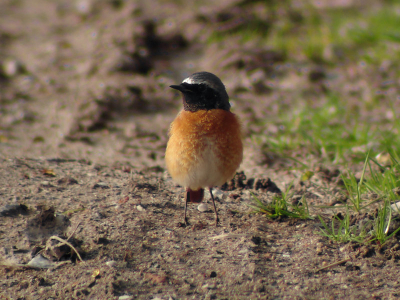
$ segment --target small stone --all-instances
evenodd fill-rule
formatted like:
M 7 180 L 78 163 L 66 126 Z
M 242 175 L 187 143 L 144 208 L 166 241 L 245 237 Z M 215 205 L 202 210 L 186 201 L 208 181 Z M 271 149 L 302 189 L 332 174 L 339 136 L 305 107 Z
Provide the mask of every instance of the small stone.
M 55 266 L 55 264 L 49 260 L 45 258 L 41 255 L 38 255 L 32 259 L 27 265 L 32 268 L 50 268 Z
M 54 219 L 55 221 L 55 225 L 57 226 L 61 226 L 67 222 L 68 222 L 68 218 L 65 216 L 60 214 L 56 214 Z
M 224 194 L 223 191 L 222 191 L 218 189 L 214 189 L 213 192 L 214 199 L 215 198 L 222 198 Z
M 391 163 L 391 157 L 389 153 L 385 152 L 382 152 L 377 155 L 376 155 L 375 159 L 382 165 L 390 165 Z
M 137 204 L 136 209 L 141 212 L 146 210 L 145 209 L 143 206 L 139 205 L 138 206 Z
M 19 65 L 18 61 L 17 61 L 13 59 L 5 59 L 2 63 L 2 73 L 7 77 L 12 77 L 16 75 L 20 69 L 20 65 Z
M 112 260 L 113 261 L 107 261 L 105 264 L 110 267 L 116 267 L 117 262 Z
M 397 203 L 393 203 L 391 206 L 391 208 L 394 212 L 399 213 L 400 211 L 400 202 L 395 202 Z
M 121 296 L 117 299 L 120 300 L 129 300 L 133 299 L 133 296 L 128 295 L 125 295 Z
M 204 212 L 208 211 L 208 205 L 205 203 L 201 203 L 197 208 L 200 212 Z

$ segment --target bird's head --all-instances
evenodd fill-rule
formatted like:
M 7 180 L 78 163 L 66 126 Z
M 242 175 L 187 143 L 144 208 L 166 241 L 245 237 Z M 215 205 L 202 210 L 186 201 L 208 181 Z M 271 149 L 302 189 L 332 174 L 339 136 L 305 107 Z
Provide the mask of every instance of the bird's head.
M 199 72 L 193 74 L 187 78 L 179 85 L 172 85 L 169 87 L 180 91 L 183 95 L 184 110 L 188 111 L 192 111 L 217 109 L 230 110 L 229 98 L 224 85 L 220 79 L 214 74 L 207 72 Z

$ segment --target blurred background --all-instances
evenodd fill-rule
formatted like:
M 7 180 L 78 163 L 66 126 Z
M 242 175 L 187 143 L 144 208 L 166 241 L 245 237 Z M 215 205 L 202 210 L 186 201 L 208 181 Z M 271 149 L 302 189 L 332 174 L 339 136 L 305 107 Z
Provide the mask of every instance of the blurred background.
M 68 159 L 84 159 L 100 163 L 125 163 L 135 167 L 164 167 L 163 159 L 169 125 L 181 107 L 180 95 L 168 86 L 179 82 L 195 71 L 209 71 L 220 77 L 225 84 L 235 113 L 242 119 L 246 145 L 243 169 L 254 174 L 263 173 L 268 168 L 314 167 L 320 164 L 357 165 L 364 160 L 366 151 L 371 148 L 372 156 L 384 159 L 387 149 L 399 150 L 400 74 L 400 5 L 399 1 L 355 0 L 314 1 L 242 0 L 203 1 L 159 0 L 152 1 L 96 0 L 55 1 L 41 0 L 1 0 L 0 5 L 0 154 L 4 157 L 56 157 Z

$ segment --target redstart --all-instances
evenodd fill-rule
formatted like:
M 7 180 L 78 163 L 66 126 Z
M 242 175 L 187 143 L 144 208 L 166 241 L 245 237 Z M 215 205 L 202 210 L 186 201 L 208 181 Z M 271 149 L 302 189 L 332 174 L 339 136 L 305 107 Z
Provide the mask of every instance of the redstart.
M 204 196 L 204 188 L 209 188 L 215 214 L 215 224 L 219 223 L 212 190 L 213 186 L 220 186 L 232 178 L 242 161 L 243 151 L 241 125 L 237 116 L 230 111 L 229 97 L 221 80 L 214 74 L 207 72 L 199 72 L 193 74 L 184 80 L 180 85 L 171 85 L 170 87 L 181 92 L 183 96 L 183 108 L 171 124 L 169 132 L 169 139 L 166 150 L 165 158 L 168 171 L 174 180 L 180 185 L 186 188 L 184 223 L 187 224 L 186 212 L 188 202 L 200 203 Z

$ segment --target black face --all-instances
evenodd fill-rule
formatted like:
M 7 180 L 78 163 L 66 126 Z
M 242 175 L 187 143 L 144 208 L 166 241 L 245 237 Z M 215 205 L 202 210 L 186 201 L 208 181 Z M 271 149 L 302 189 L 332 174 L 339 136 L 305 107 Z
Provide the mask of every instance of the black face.
M 223 109 L 229 111 L 230 109 L 229 98 L 221 81 L 214 74 L 204 72 L 192 74 L 189 78 L 179 85 L 173 85 L 169 87 L 182 91 L 183 97 L 184 110 L 194 112 L 200 110 Z

